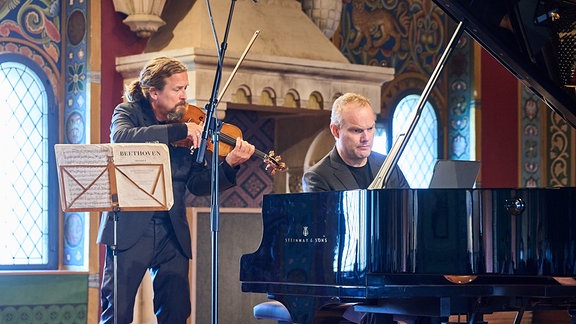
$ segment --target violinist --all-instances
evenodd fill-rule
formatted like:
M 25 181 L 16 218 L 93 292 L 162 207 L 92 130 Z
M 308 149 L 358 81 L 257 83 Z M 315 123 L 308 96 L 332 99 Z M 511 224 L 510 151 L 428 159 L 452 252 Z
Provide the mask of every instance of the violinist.
M 101 287 L 101 312 L 100 323 L 112 323 L 127 324 L 132 322 L 136 293 L 146 270 L 150 270 L 154 292 L 154 309 L 158 323 L 183 324 L 191 314 L 189 272 L 189 261 L 192 257 L 189 227 L 186 217 L 185 195 L 187 190 L 195 195 L 209 195 L 211 191 L 211 172 L 206 163 L 196 164 L 196 153 L 192 154 L 189 148 L 170 144 L 186 139 L 194 149 L 200 145 L 203 125 L 192 122 L 180 121 L 186 109 L 186 90 L 188 86 L 187 68 L 180 61 L 167 57 L 158 57 L 147 63 L 140 72 L 139 78 L 128 86 L 125 93 L 126 102 L 118 105 L 113 112 L 111 124 L 111 143 L 146 142 L 166 143 L 169 147 L 174 199 L 174 204 L 169 211 L 134 211 L 117 213 L 117 267 L 115 279 L 113 257 L 114 231 L 114 213 L 103 213 L 97 241 L 106 245 L 106 254 Z M 234 186 L 239 166 L 254 154 L 254 146 L 238 137 L 232 150 L 221 160 L 219 170 L 219 187 L 221 191 Z M 116 278 L 118 296 L 114 296 L 114 282 Z M 118 318 L 114 319 L 115 312 Z

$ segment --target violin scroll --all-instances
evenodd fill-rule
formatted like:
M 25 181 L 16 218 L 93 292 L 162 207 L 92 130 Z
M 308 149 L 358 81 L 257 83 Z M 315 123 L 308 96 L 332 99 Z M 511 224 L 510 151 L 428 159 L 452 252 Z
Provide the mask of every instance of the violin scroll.
M 281 155 L 275 156 L 275 151 L 271 151 L 264 157 L 263 161 L 266 165 L 265 170 L 269 172 L 270 172 L 271 175 L 275 175 L 277 171 L 278 172 L 285 172 L 287 169 L 285 162 L 281 162 Z

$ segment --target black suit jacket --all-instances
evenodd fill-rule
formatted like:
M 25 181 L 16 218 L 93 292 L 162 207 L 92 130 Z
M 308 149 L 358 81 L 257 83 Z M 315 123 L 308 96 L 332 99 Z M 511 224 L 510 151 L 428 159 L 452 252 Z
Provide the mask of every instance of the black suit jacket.
M 317 163 L 306 171 L 302 179 L 303 192 L 333 191 L 360 189 L 367 189 L 365 188 L 360 188 L 349 168 L 339 155 L 335 147 Z M 408 183 L 400 169 L 396 166 L 393 171 L 386 188 L 409 188 Z M 379 153 L 372 151 L 368 158 L 369 163 L 373 177 L 376 176 L 385 160 L 385 156 Z
M 131 103 L 123 103 L 116 107 L 112 116 L 111 131 L 111 143 L 124 143 L 133 142 L 137 143 L 156 142 L 167 144 L 169 148 L 174 200 L 174 204 L 168 212 L 177 239 L 185 255 L 191 259 L 191 239 L 186 214 L 185 198 L 187 189 L 194 195 L 209 195 L 211 191 L 211 170 L 207 167 L 207 163 L 199 164 L 195 162 L 197 154 L 191 155 L 189 148 L 175 147 L 169 144 L 179 140 L 184 139 L 187 134 L 187 128 L 185 124 L 179 123 L 167 124 L 157 122 L 151 107 L 147 101 Z M 135 245 L 150 224 L 155 211 L 120 212 L 118 213 L 117 232 L 117 245 L 119 250 L 127 249 Z M 98 234 L 97 242 L 109 245 L 114 244 L 114 213 L 103 213 Z M 221 162 L 219 169 L 219 190 L 225 190 L 235 184 L 237 168 L 230 167 L 226 162 Z

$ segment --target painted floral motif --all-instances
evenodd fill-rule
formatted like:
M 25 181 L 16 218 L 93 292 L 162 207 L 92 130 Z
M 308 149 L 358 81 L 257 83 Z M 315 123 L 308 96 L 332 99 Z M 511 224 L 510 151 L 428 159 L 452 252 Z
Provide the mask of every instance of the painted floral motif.
M 59 43 L 61 42 L 61 37 L 59 12 L 60 0 L 25 1 L 22 5 L 19 0 L 0 0 L 0 36 L 5 37 L 15 37 L 20 38 L 32 44 L 39 45 L 54 62 L 58 62 L 60 57 Z
M 68 65 L 68 76 L 67 80 L 69 83 L 67 87 L 67 91 L 76 94 L 79 92 L 83 92 L 85 89 L 84 81 L 86 80 L 86 77 L 84 69 L 84 63 L 75 63 L 72 65 Z

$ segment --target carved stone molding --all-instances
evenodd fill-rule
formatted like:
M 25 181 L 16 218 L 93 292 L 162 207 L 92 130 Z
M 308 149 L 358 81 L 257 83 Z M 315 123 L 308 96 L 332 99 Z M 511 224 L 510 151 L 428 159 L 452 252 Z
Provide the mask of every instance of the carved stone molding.
M 113 0 L 114 7 L 117 12 L 122 12 L 128 16 L 122 21 L 134 32 L 140 37 L 149 37 L 159 29 L 162 26 L 166 24 L 160 17 L 162 13 L 166 0 Z
M 392 68 L 303 59 L 255 54 L 251 54 L 242 62 L 242 69 L 238 70 L 230 84 L 228 91 L 224 93 L 218 108 L 221 112 L 226 110 L 227 103 L 236 102 L 269 106 L 271 113 L 278 107 L 301 109 L 330 110 L 334 99 L 345 92 L 361 93 L 370 100 L 376 113 L 380 112 L 382 84 L 393 79 L 395 73 Z M 151 59 L 160 55 L 166 55 L 182 61 L 189 69 L 189 85 L 187 95 L 191 104 L 202 107 L 209 102 L 212 91 L 212 83 L 205 80 L 213 80 L 218 61 L 217 53 L 210 49 L 198 48 L 184 48 L 120 57 L 117 60 L 116 70 L 121 73 L 126 84 L 137 78 L 142 67 Z M 238 53 L 228 52 L 223 64 L 222 80 L 227 80 L 239 58 Z M 292 107 L 289 103 L 298 98 L 298 105 Z M 274 94 L 274 100 L 262 100 L 263 95 L 270 99 L 271 94 Z M 244 96 L 237 96 L 238 92 L 242 92 Z M 320 101 L 321 106 L 317 107 Z
M 342 9 L 342 0 L 302 0 L 302 9 L 322 31 L 326 36 L 327 38 L 331 38 L 338 27 L 341 19 Z

